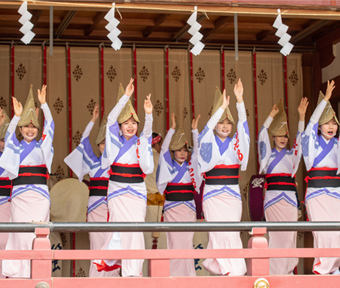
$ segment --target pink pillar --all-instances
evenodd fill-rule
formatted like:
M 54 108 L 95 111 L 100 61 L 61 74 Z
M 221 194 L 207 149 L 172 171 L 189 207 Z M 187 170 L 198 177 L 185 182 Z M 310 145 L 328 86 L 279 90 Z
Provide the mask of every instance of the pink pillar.
M 269 274 L 269 258 L 264 258 L 260 259 L 248 259 L 247 264 L 247 275 L 252 276 L 268 276 Z M 253 228 L 250 234 L 252 235 L 248 242 L 248 248 L 253 249 L 261 248 L 264 249 L 268 249 L 268 244 L 267 239 L 263 236 L 267 233 L 266 228 Z
M 31 260 L 31 279 L 36 279 L 51 278 L 52 276 L 52 259 L 47 259 L 45 260 Z M 36 228 L 35 231 L 36 237 L 33 241 L 33 245 L 32 250 L 46 250 L 51 251 L 51 244 L 49 239 L 48 236 L 50 232 L 49 228 Z

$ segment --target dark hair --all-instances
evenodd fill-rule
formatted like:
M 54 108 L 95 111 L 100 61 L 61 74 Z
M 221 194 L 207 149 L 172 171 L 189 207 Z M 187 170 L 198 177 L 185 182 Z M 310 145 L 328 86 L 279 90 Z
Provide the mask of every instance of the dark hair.
M 155 138 L 160 135 L 160 134 L 153 132 L 152 134 L 152 138 Z

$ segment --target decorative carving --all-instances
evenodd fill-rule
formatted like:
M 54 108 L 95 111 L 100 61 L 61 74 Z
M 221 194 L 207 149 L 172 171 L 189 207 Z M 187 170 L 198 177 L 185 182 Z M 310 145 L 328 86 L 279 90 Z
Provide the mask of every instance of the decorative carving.
M 17 75 L 19 78 L 19 80 L 22 80 L 26 73 L 27 73 L 25 67 L 22 63 L 20 63 L 16 71 Z
M 184 106 L 183 113 L 183 119 L 185 119 L 188 114 L 188 109 L 185 107 Z
M 116 69 L 111 65 L 109 69 L 106 74 L 107 74 L 107 76 L 111 83 L 113 80 L 114 80 L 117 74 Z
M 265 83 L 267 79 L 267 75 L 265 71 L 262 69 L 259 74 L 258 77 L 259 82 L 260 80 L 261 85 L 265 85 L 263 84 Z
M 7 106 L 6 100 L 1 96 L 0 99 L 0 107 L 3 109 L 5 109 Z
M 235 70 L 232 69 L 234 68 L 231 68 L 228 73 L 227 75 L 228 81 L 229 79 L 230 84 L 234 83 L 234 82 L 236 79 L 236 74 Z
M 144 66 L 143 66 L 140 72 L 139 73 L 139 74 L 143 81 L 144 82 L 148 79 L 149 73 L 148 69 Z
M 205 77 L 205 73 L 204 71 L 200 66 L 195 74 L 197 80 L 200 84 L 204 79 Z
M 175 66 L 175 67 L 172 73 L 171 73 L 176 82 L 180 79 L 181 75 L 180 68 L 179 70 L 178 66 Z
M 65 173 L 63 168 L 59 165 L 58 166 L 54 174 L 56 174 L 57 181 L 59 181 L 65 178 Z
M 87 106 L 87 108 L 91 115 L 93 114 L 93 111 L 96 103 L 92 98 Z
M 77 277 L 86 277 L 86 274 L 84 270 L 80 267 L 80 268 L 77 273 L 76 276 Z
M 154 109 L 158 117 L 162 112 L 163 110 L 164 109 L 162 103 L 158 100 L 157 100 L 154 106 Z
M 63 103 L 62 100 L 58 97 L 55 102 L 53 106 L 54 107 L 56 112 L 57 112 L 59 115 L 62 110 L 64 106 L 63 107 Z
M 213 106 L 212 106 L 208 114 L 210 118 L 212 116 Z
M 298 76 L 296 72 L 295 71 L 294 69 L 289 77 L 289 81 L 290 80 L 293 86 L 295 86 L 297 83 L 299 79 L 298 80 Z
M 83 73 L 82 69 L 78 64 L 75 69 L 72 71 L 74 72 L 72 72 L 76 80 L 76 81 L 80 81 L 78 80 L 82 77 Z
M 80 143 L 80 142 L 82 135 L 79 131 L 78 129 L 75 134 L 72 139 L 73 139 L 74 142 L 77 147 Z

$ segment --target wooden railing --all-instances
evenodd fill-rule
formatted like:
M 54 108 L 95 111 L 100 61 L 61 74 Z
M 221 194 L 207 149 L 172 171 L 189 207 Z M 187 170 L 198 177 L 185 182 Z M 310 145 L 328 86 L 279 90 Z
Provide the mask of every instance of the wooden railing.
M 213 250 L 209 249 L 195 250 L 110 250 L 51 250 L 51 245 L 48 236 L 51 228 L 43 226 L 39 228 L 34 224 L 23 225 L 28 229 L 11 228 L 9 222 L 7 227 L 0 224 L 0 231 L 7 230 L 13 231 L 17 230 L 29 232 L 34 228 L 36 237 L 33 242 L 33 249 L 28 251 L 0 251 L 0 259 L 31 259 L 31 279 L 0 279 L 0 287 L 14 288 L 64 288 L 68 287 L 79 288 L 133 287 L 164 288 L 186 288 L 190 287 L 205 288 L 210 287 L 214 288 L 225 287 L 272 287 L 277 288 L 296 287 L 300 288 L 335 287 L 340 287 L 340 277 L 335 275 L 294 275 L 274 276 L 269 275 L 269 258 L 292 257 L 306 258 L 323 257 L 340 257 L 340 248 L 315 249 L 311 248 L 283 249 L 269 249 L 265 235 L 267 231 L 267 227 L 258 227 L 250 228 L 252 236 L 248 243 L 248 248 L 242 249 L 225 249 Z M 52 277 L 52 260 L 73 260 L 101 259 L 149 259 L 149 277 L 86 278 Z M 246 276 L 208 277 L 204 276 L 196 277 L 169 277 L 169 259 L 192 259 L 196 258 L 246 258 L 248 271 Z M 289 223 L 283 223 L 281 229 L 276 224 L 271 227 L 277 230 L 293 230 Z M 297 230 L 310 230 L 312 226 L 316 230 L 323 230 L 327 228 L 309 225 L 311 227 L 304 228 L 298 227 Z M 338 226 L 326 222 L 324 226 L 331 230 L 339 230 Z M 254 286 L 260 277 L 264 279 L 262 283 L 267 282 L 269 286 Z M 190 230 L 228 230 L 228 227 L 217 229 L 198 228 Z M 59 230 L 68 231 L 67 223 L 63 223 L 64 230 L 59 226 Z M 154 229 L 164 231 L 158 224 L 154 223 Z M 129 230 L 144 230 L 131 223 L 134 228 Z M 251 223 L 255 226 L 262 226 L 262 224 Z M 231 223 L 217 223 L 221 225 L 227 225 Z M 173 231 L 181 229 L 169 228 Z M 119 230 L 126 231 L 125 227 Z M 81 226 L 86 228 L 86 224 Z M 189 223 L 181 223 L 185 225 Z

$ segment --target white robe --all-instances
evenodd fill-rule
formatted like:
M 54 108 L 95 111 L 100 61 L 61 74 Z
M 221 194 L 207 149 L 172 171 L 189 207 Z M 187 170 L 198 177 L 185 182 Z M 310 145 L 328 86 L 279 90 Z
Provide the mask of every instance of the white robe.
M 117 122 L 118 117 L 121 111 L 129 99 L 128 95 L 124 95 L 111 112 L 108 117 L 108 122 L 106 128 L 106 143 L 104 152 L 102 158 L 102 168 L 109 167 L 112 163 L 132 165 L 138 164 L 144 174 L 149 174 L 153 172 L 154 166 L 152 150 L 152 114 L 146 114 L 144 129 L 139 138 L 134 137 L 127 141 L 124 136 L 120 136 L 119 126 Z M 138 183 L 124 183 L 109 180 L 109 185 L 107 202 L 108 200 L 109 218 L 109 222 L 145 222 L 147 192 L 146 187 L 144 182 Z M 145 249 L 143 232 L 124 232 L 122 233 L 115 233 L 110 241 L 105 245 L 104 249 Z M 144 260 L 124 260 L 122 262 L 122 276 L 142 276 L 142 268 Z M 116 264 L 116 261 L 108 260 L 103 261 L 109 266 Z
M 66 164 L 70 167 L 77 176 L 80 182 L 82 181 L 85 175 L 89 174 L 90 178 L 104 178 L 108 180 L 109 176 L 108 172 L 109 168 L 103 169 L 101 167 L 101 157 L 97 157 L 92 150 L 92 146 L 89 140 L 89 136 L 95 122 L 90 121 L 84 130 L 81 141 L 77 148 L 70 153 L 64 160 Z M 87 222 L 107 222 L 108 216 L 108 212 L 106 196 L 90 196 L 88 201 Z M 106 232 L 89 232 L 90 248 L 92 250 L 100 250 L 111 236 L 112 238 L 112 233 Z M 107 277 L 118 276 L 118 271 L 106 271 L 98 272 L 92 260 L 91 261 L 89 277 Z M 104 193 L 107 194 L 107 189 Z
M 297 134 L 294 142 L 294 146 L 291 150 L 283 149 L 279 152 L 275 148 L 271 150 L 270 140 L 268 133 L 268 129 L 274 119 L 269 116 L 266 120 L 259 134 L 258 143 L 258 151 L 260 167 L 260 173 L 264 172 L 268 175 L 275 174 L 284 174 L 294 177 L 299 165 L 302 153 L 301 144 L 301 134 L 304 129 L 304 121 L 299 121 Z M 264 208 L 266 221 L 297 221 L 298 217 L 298 205 L 295 191 L 279 190 L 267 190 L 265 195 Z M 297 232 L 290 232 L 284 231 L 282 232 L 269 232 L 269 248 L 296 248 L 296 240 Z M 276 275 L 293 274 L 294 269 L 298 263 L 298 258 L 270 258 L 270 275 Z
M 18 177 L 19 165 L 30 166 L 46 165 L 48 172 L 51 173 L 51 166 L 54 152 L 52 143 L 54 135 L 54 122 L 47 103 L 40 105 L 45 117 L 43 132 L 42 136 L 39 142 L 35 140 L 28 144 L 24 139 L 19 143 L 15 134 L 15 129 L 20 118 L 14 116 L 7 131 L 4 152 L 0 160 L 0 166 L 6 170 L 10 179 Z M 47 185 L 37 184 L 26 184 L 13 186 L 11 201 L 11 222 L 28 222 L 37 221 L 48 222 L 50 214 L 50 203 L 49 190 Z M 3 260 L 3 275 L 13 277 L 30 278 L 30 260 Z M 10 233 L 7 245 L 5 250 L 32 250 L 32 242 L 35 237 L 35 233 Z M 33 150 L 27 150 L 32 146 Z M 27 156 L 27 151 L 30 151 Z
M 163 195 L 165 189 L 168 183 L 192 183 L 198 194 L 202 179 L 199 174 L 197 157 L 198 151 L 198 140 L 197 142 L 198 133 L 197 129 L 192 130 L 194 143 L 193 152 L 191 156 L 190 163 L 186 162 L 181 165 L 171 158 L 169 147 L 171 139 L 175 132 L 175 129 L 170 129 L 167 134 L 162 145 L 160 156 L 159 165 L 157 171 L 157 185 L 159 192 Z M 164 222 L 196 222 L 196 209 L 194 200 L 188 201 L 171 201 L 165 200 L 164 207 Z M 168 249 L 193 249 L 193 242 L 194 232 L 167 232 L 167 245 Z M 192 259 L 170 259 L 170 276 L 196 276 L 194 260 Z M 181 171 L 184 169 L 185 167 L 185 172 Z
M 318 122 L 327 103 L 326 101 L 322 100 L 313 113 L 305 131 L 302 135 L 302 149 L 305 164 L 308 172 L 312 168 L 320 168 L 324 167 L 338 169 L 339 174 L 339 156 L 340 158 L 338 139 L 333 138 L 327 141 L 322 135 L 318 135 Z M 340 221 L 340 187 L 325 187 L 321 188 L 311 187 L 307 187 L 305 202 L 308 216 L 310 221 Z M 313 231 L 314 241 L 314 247 L 319 248 L 340 248 L 340 231 L 319 232 Z M 313 270 L 314 273 L 323 275 L 338 272 L 340 265 L 340 257 L 333 258 L 321 257 L 316 257 L 314 261 Z M 323 152 L 329 149 L 328 153 Z
M 200 134 L 198 138 L 199 144 L 199 156 L 200 172 L 203 173 L 210 171 L 217 165 L 232 165 L 239 164 L 242 171 L 246 170 L 249 156 L 249 148 L 250 142 L 249 135 L 249 131 L 244 103 L 236 103 L 239 120 L 237 124 L 237 131 L 233 138 L 227 137 L 223 143 L 217 136 L 215 137 L 213 130 L 224 112 L 222 108 L 218 109 L 208 122 L 204 129 Z M 242 205 L 239 185 L 206 185 L 204 186 L 203 207 L 205 218 L 208 222 L 216 222 L 220 221 L 227 222 L 241 221 Z M 246 271 L 245 259 L 237 258 L 239 259 L 207 259 L 203 262 L 203 266 L 212 274 L 227 275 L 244 275 Z M 239 232 L 209 232 L 209 239 L 208 248 L 219 249 L 242 249 L 242 243 Z

